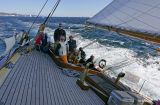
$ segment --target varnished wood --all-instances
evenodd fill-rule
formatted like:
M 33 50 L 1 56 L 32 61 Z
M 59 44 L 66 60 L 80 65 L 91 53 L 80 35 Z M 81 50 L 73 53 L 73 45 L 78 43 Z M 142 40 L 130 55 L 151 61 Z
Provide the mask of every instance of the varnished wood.
M 159 44 L 160 44 L 160 33 L 159 35 L 151 34 L 153 33 L 142 32 L 131 30 L 124 29 L 118 28 L 111 26 L 106 26 L 108 25 L 103 26 L 98 24 L 89 23 L 87 24 L 92 24 L 98 27 L 109 30 L 110 31 L 116 32 L 120 34 L 121 35 L 129 36 L 132 37 L 140 39 L 154 43 Z
M 85 69 L 84 67 L 80 67 L 75 65 L 65 64 L 57 58 L 56 57 L 52 51 L 50 50 L 49 49 L 49 54 L 54 61 L 57 65 L 63 68 L 65 68 L 69 69 L 83 72 Z M 95 70 L 89 70 L 89 73 L 92 74 L 98 74 L 99 72 Z

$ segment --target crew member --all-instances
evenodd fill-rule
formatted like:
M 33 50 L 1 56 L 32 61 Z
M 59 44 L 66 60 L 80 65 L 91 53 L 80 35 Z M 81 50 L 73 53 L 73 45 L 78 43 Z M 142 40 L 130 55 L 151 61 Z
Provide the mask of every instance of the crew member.
M 60 40 L 60 36 L 63 36 L 65 39 L 64 41 L 66 41 L 66 37 L 66 33 L 64 29 L 62 29 L 62 24 L 60 23 L 58 28 L 55 30 L 54 35 L 54 41 L 56 42 Z
M 92 54 L 90 57 L 86 62 L 85 67 L 89 62 L 89 64 L 88 68 L 93 70 L 97 70 L 98 71 L 95 67 L 94 62 L 94 56 Z
M 28 40 L 29 39 L 28 34 L 26 31 L 22 30 L 23 32 L 21 39 L 19 43 L 21 46 L 25 45 L 25 44 Z
M 38 51 L 40 51 L 40 47 L 42 43 L 42 41 L 44 34 L 45 33 L 41 32 L 36 36 L 35 41 L 35 46 Z
M 45 24 L 41 24 L 38 31 L 36 36 L 35 39 L 35 46 L 38 51 L 42 50 L 40 48 L 40 47 L 42 43 L 42 40 L 44 36 Z
M 77 46 L 76 44 L 76 40 L 73 39 L 73 36 L 69 36 L 68 47 L 69 45 L 69 53 L 71 53 L 75 51 Z
M 58 54 L 60 58 L 61 61 L 66 64 L 67 62 L 68 64 L 67 55 L 67 50 L 65 42 L 65 38 L 62 34 L 62 36 L 60 36 L 60 40 L 58 45 L 56 46 L 60 48 L 56 50 L 58 50 Z
M 86 54 L 83 50 L 83 48 L 81 46 L 79 49 L 78 60 L 79 58 L 79 63 L 81 64 L 85 64 L 86 62 L 85 63 Z

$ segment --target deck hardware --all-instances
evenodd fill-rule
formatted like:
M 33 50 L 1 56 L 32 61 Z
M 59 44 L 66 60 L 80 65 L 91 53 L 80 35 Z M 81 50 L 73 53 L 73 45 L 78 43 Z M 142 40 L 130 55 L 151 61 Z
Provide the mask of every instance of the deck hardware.
M 125 73 L 121 72 L 118 74 L 118 76 L 115 81 L 115 84 L 118 84 L 119 80 L 125 76 Z
M 90 87 L 89 86 L 85 81 L 85 79 L 89 71 L 89 65 L 92 63 L 88 62 L 90 63 L 87 63 L 84 71 L 80 76 L 80 80 L 79 78 L 76 82 L 80 87 L 82 90 L 88 90 Z

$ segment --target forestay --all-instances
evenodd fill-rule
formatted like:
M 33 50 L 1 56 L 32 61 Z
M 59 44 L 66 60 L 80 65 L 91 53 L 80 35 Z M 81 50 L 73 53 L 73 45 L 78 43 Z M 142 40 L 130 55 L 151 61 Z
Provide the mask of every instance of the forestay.
M 156 33 L 160 33 L 160 16 L 157 14 L 160 14 L 160 0 L 115 0 L 107 6 L 101 11 L 90 19 L 87 21 L 90 23 L 99 25 L 104 26 L 111 26 L 116 28 L 120 28 L 130 30 L 138 31 L 143 32 Z

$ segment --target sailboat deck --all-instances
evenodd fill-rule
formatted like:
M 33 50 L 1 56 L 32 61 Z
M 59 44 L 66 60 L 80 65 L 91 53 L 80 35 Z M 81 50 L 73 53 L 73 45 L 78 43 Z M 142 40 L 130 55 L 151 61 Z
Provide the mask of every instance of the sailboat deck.
M 69 77 L 63 74 L 60 69 L 58 69 L 52 60 L 48 55 L 35 51 L 28 55 L 22 55 L 19 59 L 14 66 L 14 67 L 10 72 L 4 82 L 0 88 L 0 105 L 104 105 L 104 102 L 95 94 L 90 90 L 86 91 L 81 90 L 76 83 L 77 78 L 71 77 Z

